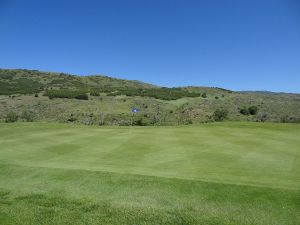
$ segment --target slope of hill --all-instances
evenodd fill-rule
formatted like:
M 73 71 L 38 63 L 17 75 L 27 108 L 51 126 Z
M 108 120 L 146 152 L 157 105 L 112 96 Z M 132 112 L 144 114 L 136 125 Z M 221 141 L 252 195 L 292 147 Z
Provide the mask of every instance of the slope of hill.
M 263 92 L 235 92 L 221 88 L 195 87 L 164 88 L 140 82 L 113 78 L 105 76 L 78 76 L 61 73 L 53 73 L 34 70 L 16 70 L 0 69 L 0 121 L 47 121 L 68 122 L 93 125 L 175 125 L 218 121 L 222 120 L 272 122 L 300 122 L 300 94 L 294 94 Z M 132 106 L 141 110 L 133 115 L 131 111 Z

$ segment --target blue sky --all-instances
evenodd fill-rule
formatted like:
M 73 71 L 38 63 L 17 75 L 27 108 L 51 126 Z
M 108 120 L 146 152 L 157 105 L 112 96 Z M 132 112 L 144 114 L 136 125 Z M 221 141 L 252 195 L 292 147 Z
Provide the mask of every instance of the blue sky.
M 165 86 L 181 86 L 186 85 L 215 86 L 237 90 L 262 90 L 292 92 L 300 93 L 300 1 L 296 0 L 157 0 L 84 0 L 80 1 L 54 0 L 0 0 L 0 68 L 23 68 L 62 72 L 84 75 L 89 74 L 104 74 L 115 77 L 139 80 Z

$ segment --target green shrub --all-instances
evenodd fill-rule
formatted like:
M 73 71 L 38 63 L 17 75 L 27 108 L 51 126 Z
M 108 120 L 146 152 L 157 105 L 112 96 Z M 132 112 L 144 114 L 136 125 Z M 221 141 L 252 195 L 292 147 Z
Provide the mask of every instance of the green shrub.
M 91 96 L 100 96 L 100 91 L 94 90 L 93 89 L 90 93 Z
M 143 96 L 152 97 L 157 99 L 168 100 L 174 100 L 185 97 L 199 97 L 200 95 L 199 93 L 191 92 L 188 91 L 180 88 L 167 88 L 165 87 L 161 88 L 143 89 L 127 87 L 123 87 L 119 88 L 114 88 L 109 92 L 108 90 L 108 96 L 126 95 L 127 96 L 140 96 L 145 97 Z
M 214 112 L 213 117 L 215 121 L 221 121 L 225 120 L 228 116 L 228 111 L 224 109 L 218 109 Z
M 34 112 L 28 110 L 24 110 L 21 115 L 22 120 L 23 120 L 27 122 L 33 122 L 35 117 Z
M 248 108 L 249 114 L 254 115 L 256 115 L 258 112 L 258 107 L 256 106 L 251 106 Z
M 248 108 L 244 107 L 241 109 L 240 108 L 240 113 L 243 115 L 249 115 L 249 111 Z
M 258 121 L 261 122 L 266 122 L 267 121 L 269 116 L 268 115 L 267 113 L 260 113 L 258 116 Z
M 88 100 L 88 95 L 86 94 L 79 94 L 75 96 L 75 99 Z
M 49 97 L 49 99 L 58 98 L 64 98 L 75 99 L 79 99 L 88 100 L 88 95 L 85 93 L 81 91 L 65 90 L 50 90 L 46 91 L 45 95 Z
M 17 122 L 18 118 L 18 114 L 17 113 L 13 111 L 9 111 L 6 116 L 5 121 L 5 122 L 10 123 Z
M 283 123 L 298 123 L 300 122 L 300 118 L 295 117 L 286 115 L 284 117 L 283 115 L 280 119 L 280 122 Z
M 207 94 L 205 93 L 204 92 L 201 96 L 203 97 L 201 98 L 207 98 Z
M 69 122 L 73 122 L 77 121 L 77 118 L 76 118 L 72 116 L 70 116 L 70 119 L 69 117 L 67 121 Z

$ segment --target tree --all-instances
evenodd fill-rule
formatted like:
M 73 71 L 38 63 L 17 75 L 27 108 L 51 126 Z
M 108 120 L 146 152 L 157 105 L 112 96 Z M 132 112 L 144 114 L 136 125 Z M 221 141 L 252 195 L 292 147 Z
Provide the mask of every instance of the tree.
M 252 115 L 256 115 L 258 111 L 258 107 L 256 106 L 250 106 L 248 109 L 249 113 Z
M 248 108 L 244 107 L 241 109 L 240 108 L 240 113 L 243 115 L 249 115 L 249 111 Z
M 228 111 L 224 109 L 218 109 L 214 112 L 213 117 L 215 121 L 222 121 L 227 118 L 228 114 Z

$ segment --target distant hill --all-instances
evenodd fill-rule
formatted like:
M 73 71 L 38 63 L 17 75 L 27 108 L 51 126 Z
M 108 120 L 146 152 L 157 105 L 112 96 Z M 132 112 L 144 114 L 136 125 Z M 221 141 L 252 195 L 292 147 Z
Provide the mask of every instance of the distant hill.
M 25 94 L 38 92 L 47 89 L 58 89 L 62 88 L 67 89 L 93 89 L 109 87 L 116 88 L 123 87 L 146 88 L 155 88 L 156 86 L 149 84 L 144 83 L 137 81 L 125 80 L 121 79 L 113 78 L 106 76 L 97 75 L 91 76 L 77 76 L 69 74 L 64 73 L 60 73 L 46 72 L 36 70 L 16 69 L 0 69 L 0 94 L 13 94 L 20 93 Z
M 174 125 L 209 122 L 224 120 L 271 122 L 300 122 L 300 95 L 296 94 L 265 92 L 237 92 L 216 87 L 196 87 L 192 86 L 171 88 L 161 87 L 137 81 L 113 78 L 101 75 L 78 76 L 62 73 L 45 72 L 36 70 L 16 69 L 0 69 L 0 121 L 42 121 L 67 122 L 94 125 Z M 139 113 L 133 115 L 131 111 L 132 106 L 140 109 Z

